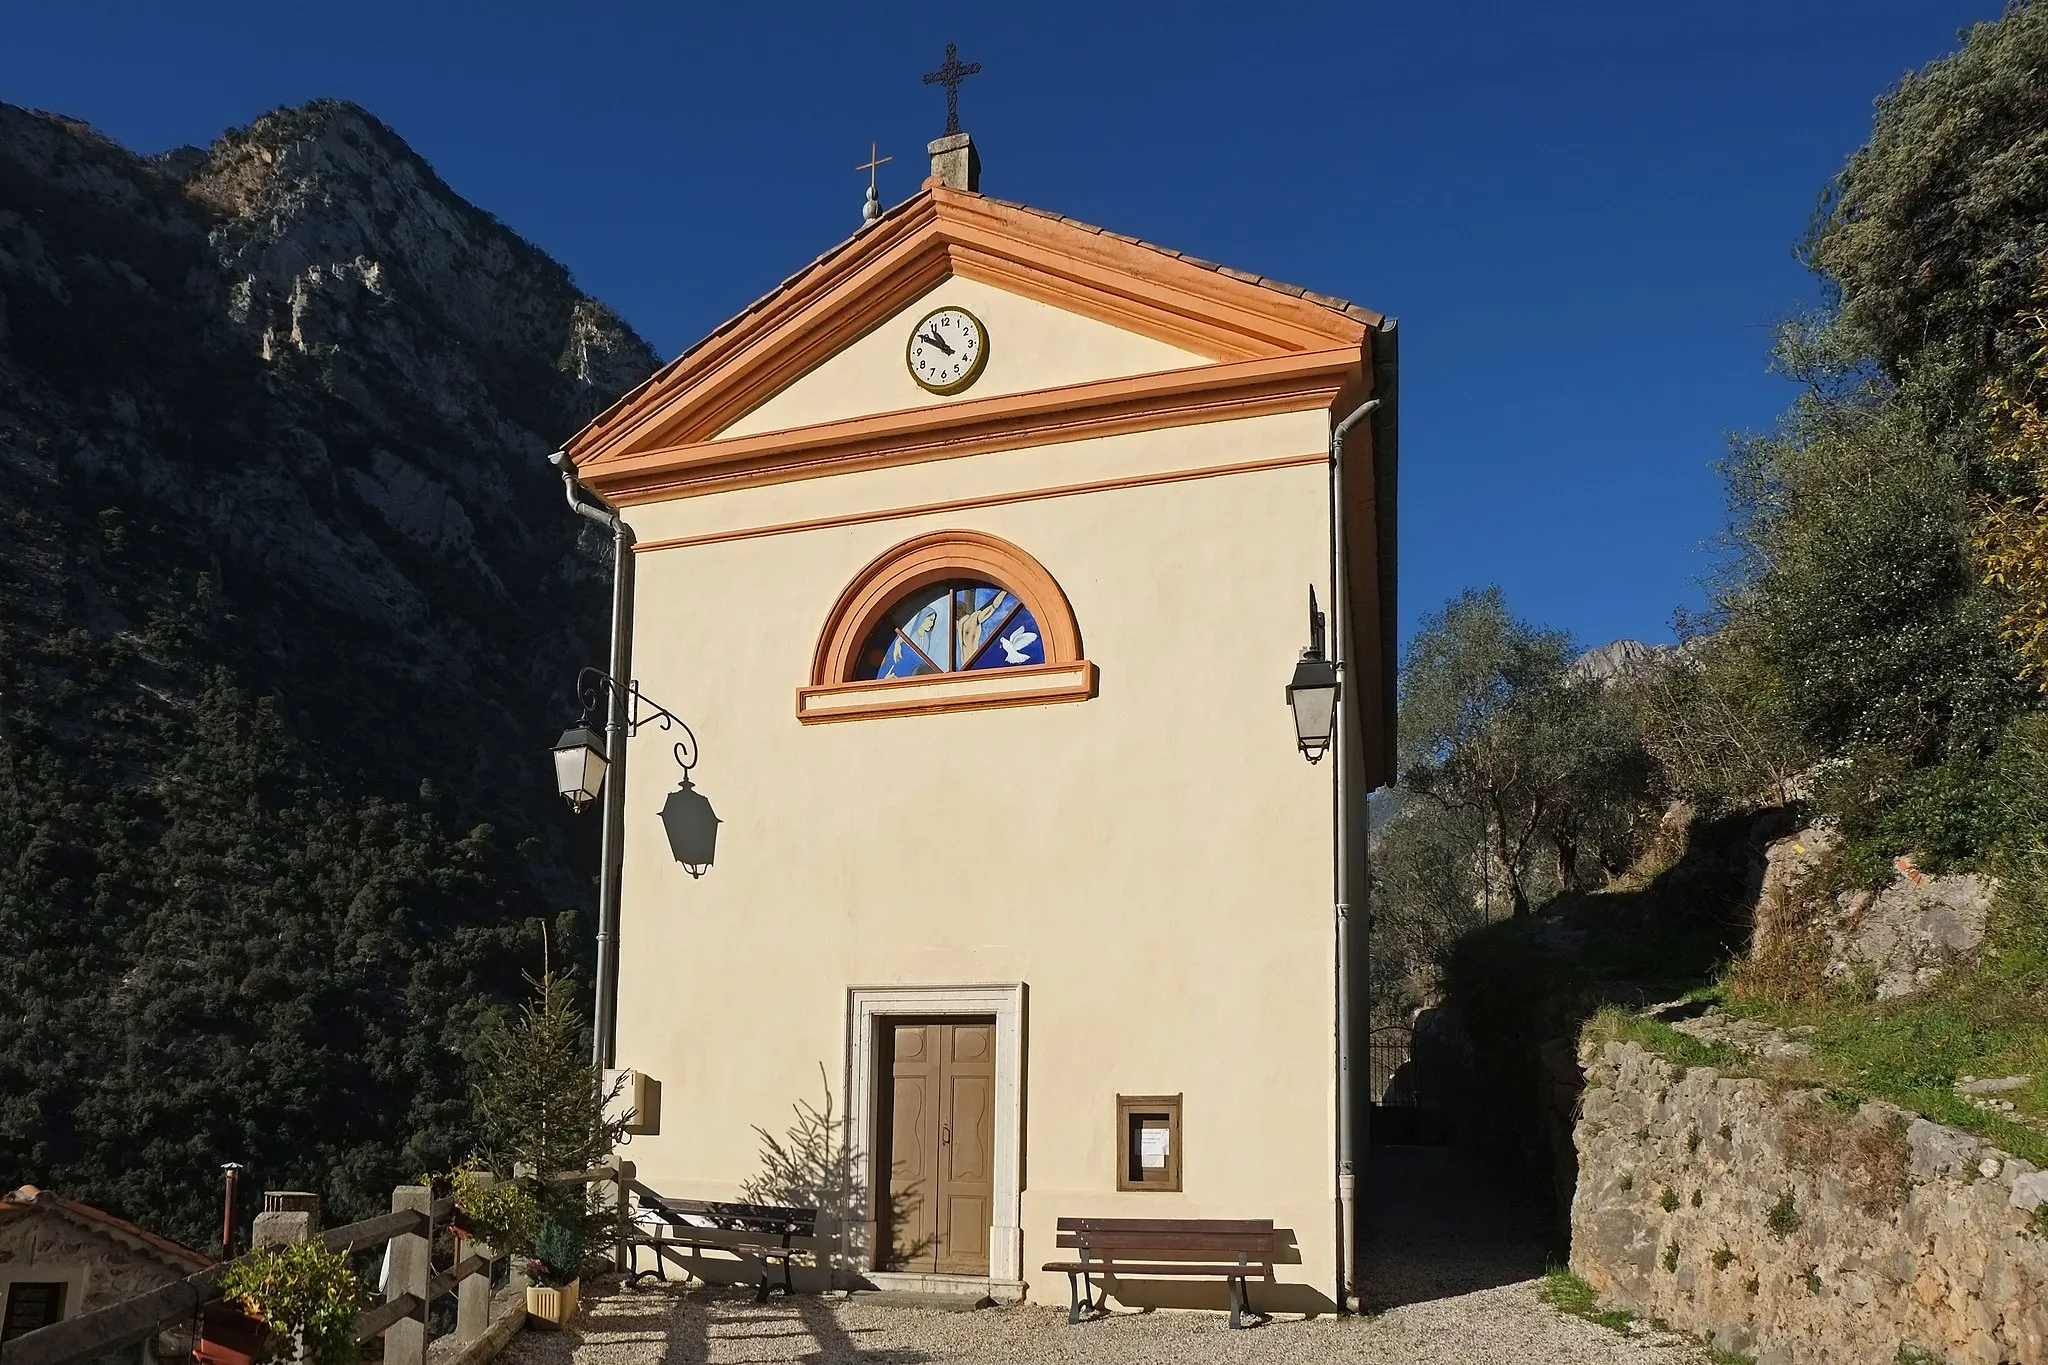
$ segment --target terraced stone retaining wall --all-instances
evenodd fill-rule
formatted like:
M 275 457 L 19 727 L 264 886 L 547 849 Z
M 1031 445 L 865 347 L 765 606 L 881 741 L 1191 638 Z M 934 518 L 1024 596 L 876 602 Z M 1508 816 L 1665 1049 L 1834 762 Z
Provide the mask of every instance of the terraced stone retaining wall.
M 1849 1113 L 1823 1094 L 1674 1065 L 1634 1043 L 1608 1042 L 1581 1049 L 1586 1085 L 1575 1136 L 1580 1172 L 1573 1204 L 1571 1266 L 1607 1303 L 1703 1336 L 1766 1365 L 1888 1365 L 1896 1361 L 1937 1361 L 1960 1365 L 2048 1365 L 2048 1174 L 1963 1133 L 1874 1100 Z

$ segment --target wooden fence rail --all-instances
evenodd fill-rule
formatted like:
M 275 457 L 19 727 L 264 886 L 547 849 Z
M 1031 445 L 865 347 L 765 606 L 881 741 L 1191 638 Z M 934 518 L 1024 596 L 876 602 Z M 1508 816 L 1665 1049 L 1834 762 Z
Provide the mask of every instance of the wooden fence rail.
M 457 1339 L 467 1343 L 481 1337 L 490 1324 L 489 1275 L 500 1256 L 478 1242 L 469 1241 L 470 1252 L 437 1274 L 430 1261 L 432 1232 L 455 1211 L 453 1199 L 434 1200 L 426 1187 L 400 1186 L 393 1193 L 393 1211 L 322 1233 L 319 1240 L 330 1250 L 350 1255 L 389 1246 L 384 1302 L 359 1315 L 355 1329 L 361 1342 L 385 1335 L 385 1365 L 424 1365 L 428 1309 L 450 1292 L 457 1296 Z M 23 1334 L 0 1345 L 0 1365 L 81 1365 L 145 1341 L 167 1328 L 195 1319 L 203 1305 L 220 1300 L 220 1284 L 233 1262 L 215 1265 L 177 1282 Z M 632 1162 L 619 1162 L 554 1178 L 569 1183 L 611 1182 L 623 1193 L 633 1176 Z

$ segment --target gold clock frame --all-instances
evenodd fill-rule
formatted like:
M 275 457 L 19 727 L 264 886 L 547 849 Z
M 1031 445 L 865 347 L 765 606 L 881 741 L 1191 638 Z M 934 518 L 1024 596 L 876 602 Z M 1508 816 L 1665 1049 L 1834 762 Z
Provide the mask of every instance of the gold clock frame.
M 905 342 L 904 358 L 906 369 L 915 383 L 927 391 L 943 397 L 962 392 L 976 382 L 985 369 L 992 344 L 990 330 L 982 320 L 968 309 L 955 305 L 942 305 L 929 311 L 915 323 Z M 957 312 L 968 318 L 978 330 L 982 339 L 979 353 L 974 363 L 962 377 L 942 386 L 928 383 L 919 376 L 911 360 L 911 351 L 922 328 L 936 316 L 946 312 Z

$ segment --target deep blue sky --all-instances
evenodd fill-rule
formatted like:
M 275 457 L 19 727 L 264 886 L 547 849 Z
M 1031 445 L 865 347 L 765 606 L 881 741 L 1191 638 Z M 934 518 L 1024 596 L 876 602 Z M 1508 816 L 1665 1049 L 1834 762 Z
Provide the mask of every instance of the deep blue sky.
M 144 152 L 209 139 L 271 107 L 328 95 L 357 100 L 400 132 L 453 186 L 568 264 L 583 287 L 616 307 L 668 357 L 857 227 L 869 138 L 897 159 L 881 171 L 884 203 L 909 196 L 925 173 L 923 143 L 943 130 L 943 96 L 919 83 L 952 39 L 985 70 L 962 89 L 962 120 L 983 151 L 984 189 L 1394 313 L 1402 336 L 1402 603 L 1404 630 L 1464 584 L 1502 583 L 1518 612 L 1595 644 L 1621 635 L 1668 639 L 1671 609 L 1696 594 L 1721 502 L 1712 466 L 1728 431 L 1767 426 L 1791 391 L 1764 373 L 1770 326 L 1817 292 L 1791 253 L 1820 189 L 1867 132 L 1873 99 L 1904 72 L 1950 51 L 1962 26 L 1997 15 L 1999 0 L 1723 0 L 1712 3 L 1159 5 L 730 5 L 551 3 L 42 3 L 8 0 L 0 10 L 0 100 L 70 113 Z

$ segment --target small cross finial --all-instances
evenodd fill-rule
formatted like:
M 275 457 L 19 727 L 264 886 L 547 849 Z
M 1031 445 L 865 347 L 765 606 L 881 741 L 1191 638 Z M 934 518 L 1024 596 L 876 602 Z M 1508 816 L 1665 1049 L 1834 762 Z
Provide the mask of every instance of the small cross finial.
M 980 73 L 980 62 L 962 63 L 957 59 L 957 44 L 949 42 L 946 47 L 946 60 L 939 69 L 923 76 L 923 82 L 928 85 L 937 84 L 945 86 L 947 95 L 947 117 L 946 134 L 952 134 L 960 131 L 957 108 L 958 87 L 967 77 Z
M 878 157 L 878 144 L 872 141 L 869 161 L 855 167 L 856 170 L 868 170 L 870 174 L 870 184 L 863 210 L 863 223 L 872 223 L 878 220 L 880 215 L 876 175 L 879 165 L 892 161 L 893 157 Z

